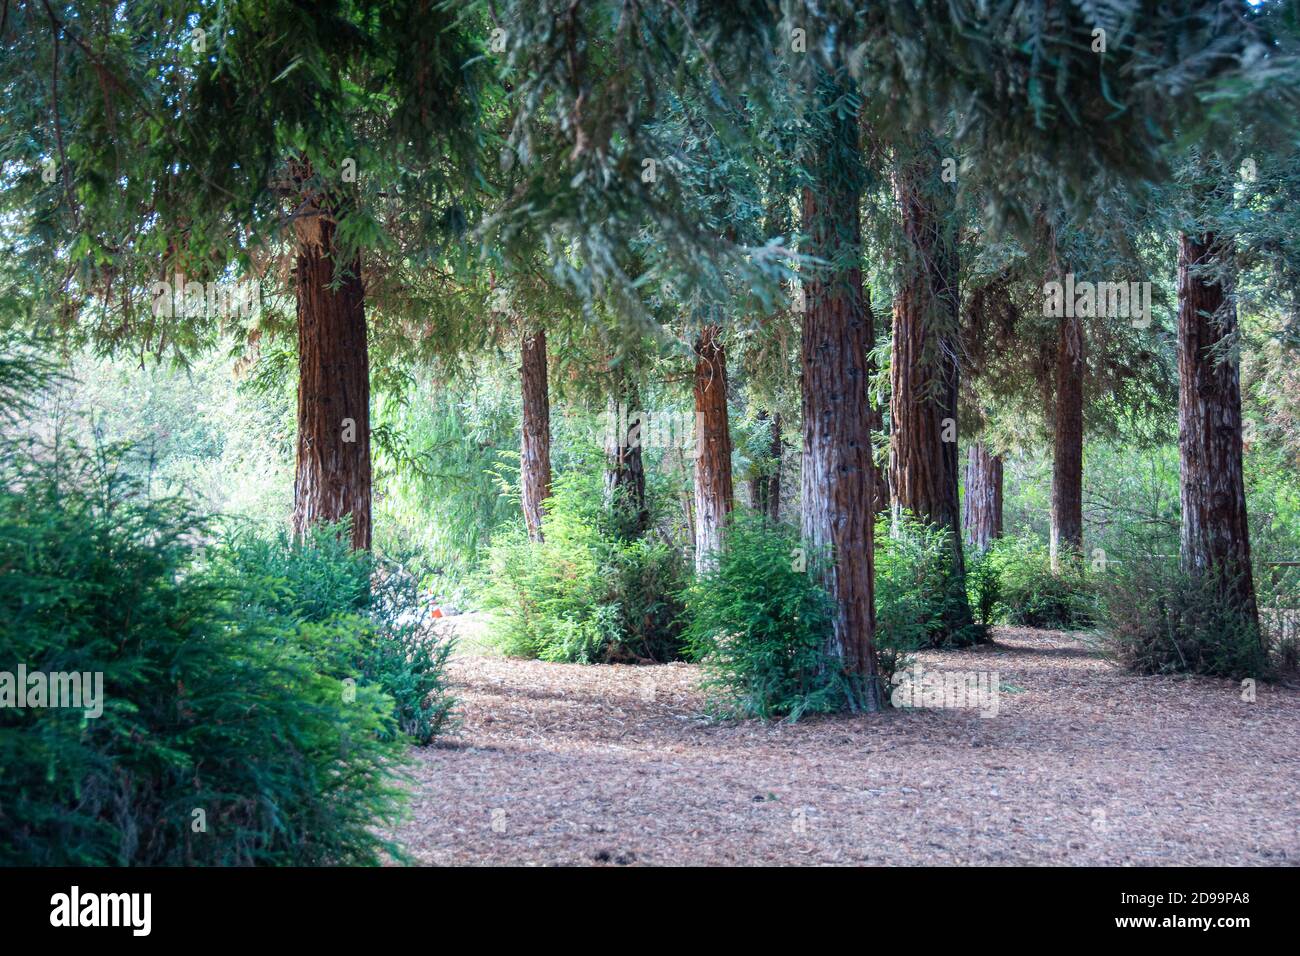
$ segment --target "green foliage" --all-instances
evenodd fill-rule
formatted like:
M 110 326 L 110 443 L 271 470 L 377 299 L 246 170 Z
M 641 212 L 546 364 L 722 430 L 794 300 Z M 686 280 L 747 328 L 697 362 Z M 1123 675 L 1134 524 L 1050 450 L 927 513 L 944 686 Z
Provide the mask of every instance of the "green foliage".
M 531 543 L 518 525 L 497 534 L 492 543 L 479 588 L 484 605 L 495 610 L 495 639 L 506 655 L 570 662 L 660 662 L 677 658 L 681 650 L 679 597 L 686 574 L 679 551 L 651 537 L 628 540 L 618 532 L 616 516 L 604 505 L 599 473 L 576 469 L 556 479 L 543 522 L 544 542 Z
M 875 592 L 877 632 L 899 647 L 914 648 L 929 646 L 942 639 L 944 614 L 940 597 L 946 569 L 946 543 L 944 531 L 905 515 L 892 529 L 888 521 L 877 521 L 875 543 Z
M 982 629 L 974 625 L 956 634 L 950 633 L 951 621 L 958 616 L 965 594 L 955 591 L 959 586 L 953 573 L 950 532 L 905 514 L 893 522 L 879 521 L 876 525 L 875 554 L 875 590 L 878 642 L 882 648 L 896 648 L 901 652 L 926 646 L 937 647 L 952 643 L 959 646 L 974 643 L 982 638 Z
M 1000 578 L 987 552 L 968 556 L 967 563 L 966 583 L 970 603 L 979 625 L 986 628 L 994 622 L 996 610 L 1002 596 Z
M 612 550 L 608 564 L 610 596 L 605 604 L 596 606 L 597 621 L 605 639 L 605 659 L 618 662 L 662 662 L 679 658 L 682 651 L 680 615 L 682 610 L 680 594 L 686 583 L 687 571 L 679 552 L 668 544 L 648 537 L 621 543 Z
M 982 559 L 981 575 L 993 575 L 998 596 L 995 606 L 997 616 L 1009 624 L 1041 628 L 1067 629 L 1090 626 L 1095 618 L 1095 587 L 1080 562 L 1063 560 L 1059 573 L 1053 573 L 1048 548 L 1032 535 L 1024 535 L 998 538 Z
M 352 700 L 340 667 L 321 667 L 322 649 L 355 648 L 355 619 L 339 616 L 311 623 L 267 608 L 298 603 L 287 580 L 276 585 L 263 606 L 246 603 L 267 581 L 243 578 L 229 561 L 200 561 L 195 548 L 207 529 L 176 499 L 149 500 L 111 448 L 88 454 L 66 444 L 6 456 L 0 498 L 0 667 L 103 675 L 102 716 L 88 717 L 81 708 L 0 708 L 0 863 L 7 865 L 374 864 L 396 850 L 375 832 L 394 821 L 401 793 L 395 782 L 401 747 L 392 734 L 394 702 L 378 685 L 361 681 Z
M 222 323 L 219 315 L 160 317 L 150 311 L 149 283 L 179 272 L 198 282 L 265 274 L 266 255 L 283 251 L 288 213 L 302 210 L 304 196 L 326 197 L 338 214 L 336 239 L 345 261 L 362 246 L 369 254 L 367 298 L 386 305 L 380 323 L 400 313 L 431 319 L 414 286 L 471 246 L 460 239 L 487 185 L 480 164 L 494 119 L 483 115 L 494 95 L 486 63 L 478 55 L 482 13 L 402 0 L 374 4 L 255 2 L 188 5 L 166 0 L 145 0 L 106 19 L 83 0 L 4 6 L 5 58 L 0 63 L 6 172 L 0 183 L 6 265 L 17 262 L 27 275 L 0 294 L 33 325 L 55 325 L 80 342 L 190 356 L 213 344 Z M 401 215 L 393 214 L 391 198 L 402 196 Z
M 1151 560 L 1133 564 L 1110 577 L 1103 589 L 1103 636 L 1106 648 L 1125 667 L 1142 674 L 1197 674 L 1229 678 L 1264 677 L 1269 673 L 1269 662 L 1258 626 L 1224 598 L 1224 589 L 1214 573 L 1193 576 L 1181 570 L 1175 561 Z
M 494 533 L 520 516 L 516 479 L 506 494 L 498 474 L 509 466 L 502 460 L 514 457 L 517 475 L 519 404 L 514 369 L 507 376 L 489 362 L 478 362 L 478 382 L 420 385 L 401 395 L 377 394 L 375 419 L 386 441 L 377 443 L 376 478 L 386 492 L 375 501 L 376 540 L 388 548 L 398 541 L 418 552 L 409 567 L 445 601 L 460 601 L 485 547 Z
M 705 669 L 704 687 L 712 694 L 715 708 L 725 715 L 797 721 L 803 714 L 854 709 L 860 696 L 840 665 L 825 652 L 833 629 L 834 605 L 828 594 L 794 557 L 800 545 L 796 534 L 783 526 L 766 525 L 757 517 L 737 513 L 730 524 L 715 567 L 699 577 L 687 591 L 687 643 L 692 655 Z
M 323 673 L 376 686 L 393 699 L 395 729 L 426 745 L 447 728 L 455 702 L 445 688 L 445 665 L 453 644 L 425 627 L 416 583 L 410 574 L 385 567 L 383 560 L 370 552 L 352 550 L 346 528 L 319 524 L 306 541 L 291 541 L 284 532 L 271 539 L 248 533 L 235 534 L 214 560 L 240 586 L 236 602 L 250 621 L 267 621 L 315 635 L 307 642 L 314 664 Z
M 133 451 L 120 463 L 126 471 L 146 482 L 152 495 L 182 494 L 202 513 L 238 514 L 266 532 L 283 524 L 292 500 L 294 409 L 293 387 L 284 394 L 270 394 L 259 377 L 235 379 L 231 367 L 243 367 L 227 351 L 215 350 L 182 367 L 166 362 L 98 358 L 83 350 L 68 361 L 69 376 L 55 390 L 40 396 L 26 418 L 33 432 L 58 432 L 88 446 L 101 438 L 130 445 Z M 264 377 L 276 379 L 277 391 L 283 388 L 286 370 L 279 368 Z M 291 363 L 287 379 L 293 382 Z

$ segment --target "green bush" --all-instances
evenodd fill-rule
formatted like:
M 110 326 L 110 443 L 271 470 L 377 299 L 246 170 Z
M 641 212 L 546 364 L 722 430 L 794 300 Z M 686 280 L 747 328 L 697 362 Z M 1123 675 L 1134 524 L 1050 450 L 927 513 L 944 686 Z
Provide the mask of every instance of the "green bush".
M 687 572 L 679 553 L 664 542 L 646 537 L 622 543 L 612 549 L 607 566 L 610 573 L 610 591 L 605 604 L 597 606 L 597 624 L 605 642 L 606 660 L 626 662 L 662 662 L 680 658 L 683 650 L 681 615 L 683 608 L 681 593 L 686 585 Z
M 806 568 L 816 564 L 807 560 L 797 534 L 787 526 L 765 522 L 760 516 L 738 511 L 732 518 L 715 568 L 700 576 L 687 591 L 686 637 L 691 656 L 702 664 L 706 675 L 704 682 L 715 710 L 725 715 L 796 721 L 805 713 L 859 710 L 865 689 L 825 652 L 833 632 L 835 609 L 831 597 Z M 896 671 L 906 666 L 905 653 L 916 645 L 916 633 L 887 623 L 883 629 L 878 625 L 876 642 L 882 692 L 887 701 Z
M 237 604 L 249 619 L 281 621 L 316 633 L 308 646 L 318 669 L 335 677 L 375 684 L 393 699 L 396 729 L 423 746 L 448 728 L 455 701 L 446 689 L 445 666 L 453 643 L 423 626 L 417 585 L 412 576 L 388 569 L 372 552 L 351 550 L 347 527 L 318 525 L 304 541 L 293 541 L 283 532 L 271 539 L 245 532 L 233 534 L 214 559 L 240 587 Z
M 833 626 L 834 608 L 831 599 L 804 568 L 797 536 L 783 526 L 766 526 L 754 516 L 736 515 L 730 524 L 715 567 L 699 577 L 687 592 L 687 642 L 692 656 L 702 664 L 706 674 L 703 684 L 717 710 L 725 715 L 796 721 L 805 713 L 849 709 L 857 698 L 841 669 L 824 651 Z
M 983 557 L 980 575 L 995 575 L 997 592 L 996 613 L 1005 623 L 1038 628 L 1069 629 L 1091 626 L 1096 619 L 1096 590 L 1081 562 L 1064 561 L 1058 574 L 1052 572 L 1048 548 L 1031 535 L 998 538 Z
M 1117 661 L 1128 669 L 1145 674 L 1172 674 L 1187 673 L 1236 679 L 1268 675 L 1268 657 L 1257 623 L 1237 611 L 1224 597 L 1224 591 L 1215 573 L 1193 576 L 1182 571 L 1176 562 L 1154 559 L 1135 563 L 1111 575 L 1102 590 L 1103 644 Z
M 975 625 L 959 634 L 949 634 L 950 622 L 959 617 L 957 611 L 963 595 L 953 592 L 957 587 L 951 567 L 950 532 L 905 515 L 895 521 L 877 520 L 875 543 L 875 594 L 878 643 L 881 647 L 903 652 L 927 646 L 938 647 L 950 642 L 959 646 L 976 643 L 983 637 L 983 629 Z
M 1002 596 L 999 574 L 988 552 L 983 552 L 967 556 L 966 579 L 969 601 L 978 624 L 985 628 L 995 622 Z
M 110 450 L 86 454 L 65 446 L 20 452 L 7 448 L 0 488 L 0 669 L 102 674 L 102 715 L 66 708 L 0 708 L 0 865 L 121 865 L 374 864 L 396 850 L 375 832 L 395 821 L 401 793 L 396 780 L 402 748 L 393 735 L 394 701 L 375 683 L 344 684 L 342 665 L 321 666 L 322 657 L 338 660 L 362 646 L 353 617 L 333 615 L 312 623 L 271 608 L 321 596 L 294 597 L 288 584 L 245 578 L 236 562 L 199 560 L 196 550 L 207 530 L 176 500 L 149 500 Z M 249 601 L 265 584 L 271 591 L 264 601 Z
M 484 606 L 494 610 L 494 640 L 506 655 L 564 662 L 661 662 L 681 656 L 680 594 L 687 576 L 679 554 L 665 543 L 648 537 L 627 539 L 620 533 L 616 517 L 604 506 L 599 474 L 575 470 L 559 477 L 546 504 L 542 543 L 530 542 L 520 526 L 497 534 L 491 546 L 479 589 Z

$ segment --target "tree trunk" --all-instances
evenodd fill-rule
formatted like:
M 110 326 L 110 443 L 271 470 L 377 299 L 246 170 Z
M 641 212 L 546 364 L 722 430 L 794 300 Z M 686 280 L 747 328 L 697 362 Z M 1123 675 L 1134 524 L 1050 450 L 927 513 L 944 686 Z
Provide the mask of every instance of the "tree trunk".
M 994 540 L 1002 535 L 1003 463 L 1001 457 L 991 455 L 982 443 L 976 442 L 969 450 L 965 482 L 966 507 L 963 519 L 968 545 L 979 554 L 987 550 Z
M 542 539 L 543 502 L 550 496 L 551 476 L 550 443 L 550 418 L 545 330 L 540 327 L 524 335 L 521 352 L 522 426 L 521 459 L 521 494 L 522 506 L 530 539 L 539 543 Z
M 1224 599 L 1233 605 L 1256 627 L 1258 614 L 1253 583 L 1242 458 L 1242 417 L 1238 359 L 1216 353 L 1237 336 L 1237 314 L 1225 288 L 1211 276 L 1197 275 L 1193 268 L 1227 258 L 1227 243 L 1213 235 L 1195 237 L 1185 234 L 1180 237 L 1178 272 L 1178 327 L 1180 484 L 1182 513 L 1181 554 L 1184 567 L 1192 574 L 1212 573 L 1219 577 Z
M 950 189 L 937 181 L 938 157 L 927 154 L 914 163 L 901 165 L 894 180 L 906 245 L 902 255 L 904 276 L 894 305 L 891 369 L 890 489 L 895 510 L 907 509 L 918 519 L 948 531 L 950 562 L 947 609 L 941 633 L 934 634 L 935 644 L 971 642 L 973 619 L 965 590 L 965 572 L 961 541 L 957 429 L 959 370 L 957 359 L 958 332 L 957 255 Z
M 751 507 L 766 519 L 775 523 L 779 517 L 781 485 L 782 450 L 782 423 L 780 414 L 769 415 L 765 410 L 759 413 L 759 420 L 768 422 L 771 436 L 768 455 L 771 460 L 770 466 L 756 473 L 749 479 Z
M 809 275 L 801 345 L 803 444 L 801 466 L 801 531 L 837 609 L 828 653 L 841 661 L 846 673 L 860 684 L 862 708 L 873 712 L 885 706 L 874 642 L 872 478 L 867 380 L 867 351 L 872 340 L 872 319 L 863 296 L 859 207 L 863 182 L 857 116 L 831 105 L 844 91 L 828 83 L 823 86 L 824 125 L 814 156 L 814 187 L 803 190 L 803 227 L 810 239 L 808 254 L 833 264 L 829 270 Z
M 1081 561 L 1083 549 L 1082 488 L 1084 342 L 1082 323 L 1079 317 L 1065 317 L 1060 320 L 1055 381 L 1054 452 L 1051 500 L 1050 552 L 1052 571 L 1060 572 L 1063 560 Z
M 733 507 L 733 483 L 731 465 L 732 448 L 729 430 L 727 399 L 727 378 L 725 352 L 717 325 L 705 325 L 695 343 L 696 362 L 694 378 L 694 394 L 696 429 L 695 489 L 696 507 L 695 536 L 695 565 L 698 573 L 714 566 L 716 553 L 721 546 L 726 519 Z
M 621 382 L 610 398 L 607 407 L 605 492 L 607 500 L 617 514 L 620 534 L 627 538 L 638 538 L 648 530 L 650 521 L 642 452 L 642 427 L 639 391 L 633 383 Z
M 297 279 L 297 306 L 299 365 L 296 461 L 292 526 L 295 536 L 302 536 L 312 524 L 352 518 L 352 547 L 367 550 L 371 544 L 371 506 L 372 484 L 369 414 L 369 374 L 364 296 L 359 255 L 348 264 L 337 288 L 330 288 L 336 277 L 333 239 L 336 225 L 328 216 L 321 214 L 304 218 L 298 226 Z

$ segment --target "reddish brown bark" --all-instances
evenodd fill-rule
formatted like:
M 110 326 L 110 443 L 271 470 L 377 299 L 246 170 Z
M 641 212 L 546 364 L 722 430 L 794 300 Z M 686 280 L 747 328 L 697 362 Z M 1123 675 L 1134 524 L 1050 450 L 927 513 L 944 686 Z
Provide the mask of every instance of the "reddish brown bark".
M 299 364 L 296 461 L 292 529 L 299 537 L 313 524 L 351 518 L 353 548 L 368 549 L 371 543 L 371 472 L 369 410 L 369 374 L 364 296 L 359 255 L 336 273 L 333 221 L 323 213 L 304 220 L 298 230 L 299 242 L 296 267 Z M 330 288 L 338 277 L 338 288 Z
M 894 179 L 905 243 L 902 281 L 894 305 L 891 370 L 890 490 L 893 506 L 948 532 L 951 568 L 944 633 L 935 640 L 966 640 L 973 620 L 965 591 L 959 503 L 959 472 L 956 423 L 959 386 L 957 256 L 950 192 L 933 184 L 939 160 L 927 154 L 918 161 L 901 165 Z
M 909 246 L 905 280 L 895 298 L 891 367 L 891 391 L 890 482 L 896 506 L 934 524 L 955 530 L 958 514 L 956 487 L 956 398 L 957 392 L 955 291 L 947 288 L 955 279 L 956 266 L 950 240 L 941 235 L 942 224 L 914 177 L 921 175 L 909 167 L 896 176 L 896 194 L 900 206 L 904 235 Z
M 808 277 L 801 346 L 803 442 L 801 465 L 801 524 L 804 541 L 818 554 L 827 553 L 831 560 L 819 570 L 837 608 L 829 651 L 862 686 L 862 707 L 873 712 L 885 706 L 876 655 L 873 592 L 873 498 L 866 354 L 872 341 L 872 317 L 864 299 L 861 270 L 860 177 L 852 174 L 860 162 L 858 119 L 851 113 L 830 111 L 814 165 L 816 188 L 805 189 L 802 199 L 803 229 L 810 239 L 808 253 L 834 265 Z M 827 90 L 832 103 L 839 91 Z
M 765 411 L 759 413 L 759 420 L 767 422 L 770 430 L 770 443 L 768 449 L 768 455 L 770 462 L 763 470 L 752 475 L 749 481 L 751 507 L 768 520 L 775 522 L 779 517 L 781 486 L 782 448 L 782 422 L 780 414 L 770 415 Z
M 1055 378 L 1054 450 L 1051 498 L 1050 553 L 1052 569 L 1059 572 L 1063 561 L 1079 561 L 1083 551 L 1082 482 L 1083 464 L 1083 402 L 1084 340 L 1082 322 L 1078 317 L 1065 317 L 1060 320 Z
M 546 338 L 544 329 L 538 328 L 524 335 L 521 351 L 522 428 L 521 449 L 521 502 L 530 539 L 540 542 L 543 538 L 542 523 L 544 511 L 543 502 L 550 496 L 551 482 L 550 435 L 550 415 L 547 370 Z
M 717 325 L 705 325 L 695 343 L 696 364 L 694 375 L 694 393 L 696 428 L 695 489 L 696 506 L 695 535 L 695 563 L 697 571 L 704 571 L 713 565 L 716 553 L 721 546 L 726 520 L 733 507 L 732 450 L 728 419 L 726 358 Z
M 1003 489 L 1003 463 L 1001 457 L 992 455 L 981 442 L 976 442 L 969 449 L 965 480 L 965 508 L 963 519 L 967 544 L 977 552 L 985 552 L 1002 533 Z
M 1180 237 L 1178 272 L 1179 309 L 1178 324 L 1180 481 L 1182 513 L 1181 554 L 1184 567 L 1193 574 L 1213 573 L 1219 577 L 1225 598 L 1257 626 L 1258 613 L 1253 582 L 1242 459 L 1242 418 L 1238 359 L 1229 351 L 1237 333 L 1237 316 L 1224 285 L 1212 276 L 1199 274 L 1196 267 L 1208 267 L 1227 257 L 1228 245 L 1214 235 L 1194 236 L 1185 234 Z

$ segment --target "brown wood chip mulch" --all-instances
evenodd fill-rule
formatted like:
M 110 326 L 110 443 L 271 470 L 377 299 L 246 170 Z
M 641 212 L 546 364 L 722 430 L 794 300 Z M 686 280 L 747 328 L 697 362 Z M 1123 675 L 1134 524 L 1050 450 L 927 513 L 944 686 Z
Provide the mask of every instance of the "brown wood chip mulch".
M 413 750 L 412 811 L 395 836 L 417 862 L 435 864 L 579 865 L 788 864 L 1300 864 L 1300 689 L 1260 683 L 1251 703 L 1235 681 L 1141 678 L 1125 674 L 1087 649 L 1079 637 L 1053 632 L 1000 627 L 994 647 L 918 655 L 925 670 L 998 670 L 1001 690 L 997 717 L 981 718 L 975 710 L 925 709 L 858 717 L 813 718 L 795 725 L 709 719 L 695 666 L 681 664 L 653 667 L 564 665 L 487 656 L 456 656 L 450 665 L 464 723 L 439 746 Z

